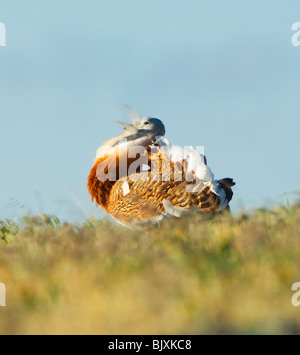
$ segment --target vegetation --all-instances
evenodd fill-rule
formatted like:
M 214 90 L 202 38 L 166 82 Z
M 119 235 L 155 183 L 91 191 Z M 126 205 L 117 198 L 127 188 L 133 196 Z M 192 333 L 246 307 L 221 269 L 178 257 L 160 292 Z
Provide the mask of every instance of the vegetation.
M 89 220 L 78 226 L 60 222 L 57 217 L 49 216 L 25 218 L 20 222 L 0 221 L 0 281 L 6 285 L 6 307 L 0 307 L 0 334 L 300 334 L 300 308 L 294 307 L 291 302 L 293 283 L 300 280 L 300 204 L 289 207 L 279 207 L 273 210 L 259 210 L 236 217 L 225 215 L 205 219 L 200 215 L 167 220 L 160 227 L 131 230 L 106 220 Z

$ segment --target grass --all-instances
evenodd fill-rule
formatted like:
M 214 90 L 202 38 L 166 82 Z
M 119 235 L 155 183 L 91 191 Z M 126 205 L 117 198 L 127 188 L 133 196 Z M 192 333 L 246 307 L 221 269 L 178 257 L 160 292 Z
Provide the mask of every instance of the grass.
M 89 220 L 79 226 L 63 223 L 53 216 L 25 218 L 18 224 L 11 221 L 0 221 L 0 281 L 6 284 L 6 307 L 0 307 L 0 334 L 300 334 L 300 309 L 293 306 L 291 302 L 293 283 L 300 280 L 300 205 L 296 204 L 287 208 L 282 206 L 272 210 L 259 210 L 236 217 L 225 215 L 206 220 L 200 215 L 165 221 L 159 228 L 131 230 L 115 225 L 107 220 Z

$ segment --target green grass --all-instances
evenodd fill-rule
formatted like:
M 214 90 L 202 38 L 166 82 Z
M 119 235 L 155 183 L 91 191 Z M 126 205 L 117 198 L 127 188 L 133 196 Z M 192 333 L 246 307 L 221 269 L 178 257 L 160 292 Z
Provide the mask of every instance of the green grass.
M 200 215 L 165 221 L 159 228 L 132 230 L 115 225 L 107 220 L 90 220 L 79 226 L 59 222 L 56 217 L 48 216 L 25 218 L 18 224 L 11 221 L 0 221 L 0 281 L 6 284 L 6 307 L 0 307 L 0 334 L 300 334 L 300 309 L 293 306 L 291 302 L 293 283 L 300 280 L 300 205 L 286 207 L 279 207 L 273 210 L 259 210 L 236 217 L 225 215 L 206 220 Z

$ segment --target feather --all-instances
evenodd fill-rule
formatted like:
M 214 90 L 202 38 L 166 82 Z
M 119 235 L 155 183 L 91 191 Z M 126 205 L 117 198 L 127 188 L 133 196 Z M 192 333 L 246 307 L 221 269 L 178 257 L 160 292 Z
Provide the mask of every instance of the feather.
M 206 164 L 206 160 L 204 154 L 204 147 L 200 146 L 195 148 L 191 146 L 186 147 L 182 147 L 174 145 L 171 145 L 167 139 L 163 137 L 161 137 L 157 140 L 157 144 L 161 147 L 162 152 L 168 156 L 170 160 L 176 163 L 186 159 L 187 165 L 187 172 L 191 172 L 194 171 L 197 177 L 204 182 L 209 183 L 213 180 L 214 176 L 210 169 Z
M 117 123 L 122 125 L 124 128 L 124 130 L 133 135 L 138 134 L 138 129 L 132 125 L 122 121 L 117 121 Z
M 124 181 L 122 187 L 123 192 L 123 196 L 127 195 L 130 191 L 129 185 L 128 185 L 127 181 Z
M 129 105 L 125 104 L 121 104 L 120 106 L 121 106 L 123 110 L 131 119 L 132 123 L 138 122 L 141 118 L 140 114 L 134 109 Z

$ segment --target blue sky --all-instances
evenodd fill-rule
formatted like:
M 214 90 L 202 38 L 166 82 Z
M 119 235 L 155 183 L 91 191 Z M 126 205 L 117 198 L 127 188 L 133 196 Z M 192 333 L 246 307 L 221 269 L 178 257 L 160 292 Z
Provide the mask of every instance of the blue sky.
M 43 212 L 56 214 L 62 219 L 79 221 L 91 214 L 101 216 L 101 211 L 91 204 L 86 188 L 86 181 L 97 148 L 103 141 L 121 132 L 115 121 L 126 119 L 118 104 L 125 103 L 131 105 L 143 114 L 160 118 L 166 126 L 168 139 L 174 144 L 204 146 L 209 165 L 217 178 L 232 177 L 237 181 L 232 208 L 236 211 L 280 202 L 287 198 L 292 199 L 295 192 L 300 191 L 299 137 L 300 125 L 300 48 L 292 45 L 292 24 L 300 21 L 300 1 L 267 1 L 261 2 L 180 0 L 89 0 L 85 1 L 71 0 L 0 0 L 0 21 L 6 25 L 7 47 L 0 47 L 0 151 L 1 173 L 0 198 L 0 218 L 16 218 L 29 211 L 34 214 Z

